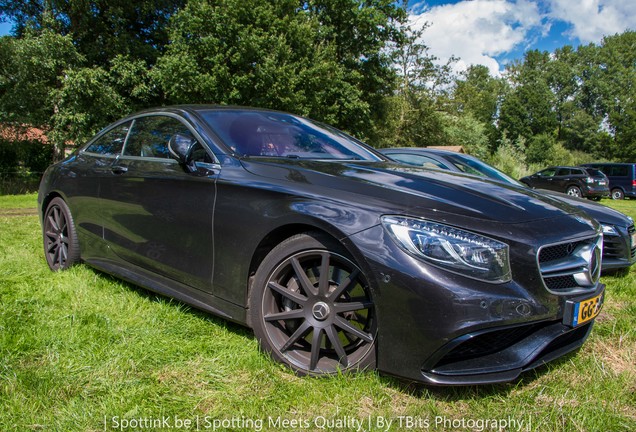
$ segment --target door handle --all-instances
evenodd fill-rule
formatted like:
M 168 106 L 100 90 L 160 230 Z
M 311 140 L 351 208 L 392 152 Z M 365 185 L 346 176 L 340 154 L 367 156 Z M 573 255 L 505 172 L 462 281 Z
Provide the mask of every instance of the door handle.
M 128 170 L 128 168 L 129 167 L 116 165 L 111 167 L 111 171 L 115 174 L 116 174 L 120 175 L 126 173 Z

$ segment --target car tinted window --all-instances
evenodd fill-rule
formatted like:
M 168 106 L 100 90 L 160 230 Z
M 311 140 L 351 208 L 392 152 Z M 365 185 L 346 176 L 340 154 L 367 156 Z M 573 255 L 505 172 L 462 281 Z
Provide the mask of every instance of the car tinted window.
M 397 161 L 411 165 L 423 167 L 428 168 L 434 168 L 449 169 L 447 166 L 440 162 L 426 156 L 403 153 L 391 153 L 386 155 Z
M 609 166 L 607 172 L 608 170 L 608 175 L 613 176 L 617 176 L 624 177 L 628 176 L 628 166 L 622 165 L 616 165 L 614 166 Z
M 585 169 L 590 176 L 604 177 L 604 175 L 602 171 L 598 169 L 593 168 L 589 168 Z
M 120 154 L 132 122 L 127 122 L 115 127 L 90 144 L 84 151 L 94 153 L 105 155 L 111 155 Z
M 382 160 L 355 139 L 334 128 L 311 120 L 285 113 L 235 110 L 206 110 L 199 113 L 232 151 L 243 156 L 257 156 L 328 160 L 360 160 L 377 161 Z
M 168 143 L 171 137 L 175 134 L 180 134 L 194 138 L 189 129 L 177 119 L 166 116 L 149 116 L 136 119 L 134 123 L 124 150 L 124 155 L 158 158 L 170 158 L 170 154 L 168 150 Z
M 555 175 L 558 176 L 563 176 L 570 175 L 570 171 L 571 172 L 569 168 L 559 168 L 556 173 Z
M 581 169 L 570 169 L 570 173 L 573 175 L 587 175 L 585 171 Z
M 537 173 L 538 176 L 545 177 L 550 177 L 554 176 L 556 172 L 556 168 L 548 168 L 546 169 L 541 171 Z

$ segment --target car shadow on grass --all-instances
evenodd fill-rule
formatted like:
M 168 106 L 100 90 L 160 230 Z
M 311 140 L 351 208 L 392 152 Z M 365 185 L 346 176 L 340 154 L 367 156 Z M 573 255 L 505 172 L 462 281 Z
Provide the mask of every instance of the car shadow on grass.
M 238 335 L 245 337 L 254 338 L 252 331 L 247 327 L 199 309 L 185 302 L 162 294 L 117 277 L 93 267 L 86 266 L 102 278 L 118 284 L 135 293 L 140 297 L 154 303 L 169 305 L 173 305 L 183 312 L 196 317 L 210 323 L 221 327 Z

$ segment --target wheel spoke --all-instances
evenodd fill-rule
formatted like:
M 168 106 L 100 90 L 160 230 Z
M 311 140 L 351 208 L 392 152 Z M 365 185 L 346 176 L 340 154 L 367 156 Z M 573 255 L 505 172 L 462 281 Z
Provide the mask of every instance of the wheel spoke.
M 51 231 L 46 231 L 45 234 L 48 237 L 54 240 L 57 238 L 57 234 L 55 232 Z
M 55 221 L 55 225 L 56 229 L 61 230 L 60 215 L 60 211 L 59 207 L 54 207 L 53 212 L 54 219 Z
M 330 282 L 329 281 L 330 254 L 327 252 L 322 252 L 321 255 L 321 264 L 319 272 L 320 273 L 318 286 L 319 288 L 319 295 L 325 296 L 328 294 Z
M 304 307 L 308 299 L 300 293 L 292 291 L 285 287 L 275 282 L 270 281 L 268 285 L 269 288 L 287 298 Z
M 352 282 L 356 280 L 360 272 L 357 268 L 341 283 L 337 287 L 329 296 L 330 300 L 334 301 L 344 293 L 348 290 Z
M 61 265 L 61 252 L 59 247 L 56 247 L 54 251 L 53 259 L 53 263 L 59 265 Z
M 334 309 L 336 313 L 342 313 L 349 312 L 371 308 L 373 306 L 373 302 L 369 300 L 363 301 L 343 302 L 334 304 Z
M 348 367 L 348 358 L 343 346 L 338 336 L 338 333 L 334 327 L 335 326 L 328 326 L 325 330 L 328 338 L 331 344 L 336 351 L 338 355 L 339 361 L 343 367 Z
M 307 294 L 310 294 L 316 296 L 318 293 L 313 284 L 309 279 L 305 271 L 302 267 L 298 259 L 295 256 L 291 261 L 294 271 L 298 280 L 299 280 L 300 284 Z
M 312 339 L 311 352 L 310 365 L 309 370 L 315 370 L 319 361 L 322 342 L 323 336 L 323 329 L 314 327 L 314 330 Z
M 54 231 L 59 232 L 59 228 L 53 216 L 53 212 L 49 214 L 48 217 L 49 226 L 51 226 Z
M 294 310 L 285 311 L 277 313 L 274 313 L 264 316 L 265 321 L 275 321 L 282 320 L 295 319 L 304 318 L 304 309 L 292 309 Z
M 49 242 L 49 244 L 47 246 L 47 252 L 49 253 L 54 252 L 55 247 L 56 249 L 57 243 L 55 242 Z
M 310 328 L 310 324 L 305 320 L 301 325 L 290 337 L 285 344 L 281 347 L 280 351 L 283 352 L 287 351 L 290 347 L 300 339 Z
M 336 325 L 344 331 L 349 333 L 369 343 L 373 342 L 373 337 L 370 335 L 362 331 L 356 327 L 351 324 L 342 317 L 338 316 L 335 320 L 334 324 Z

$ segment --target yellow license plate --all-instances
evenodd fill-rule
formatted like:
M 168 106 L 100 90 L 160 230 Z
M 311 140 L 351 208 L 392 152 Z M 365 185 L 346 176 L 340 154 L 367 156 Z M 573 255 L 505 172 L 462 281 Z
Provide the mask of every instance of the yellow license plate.
M 572 326 L 575 327 L 582 324 L 588 322 L 598 316 L 601 310 L 603 302 L 603 293 L 595 297 L 575 303 L 573 309 L 573 315 Z

